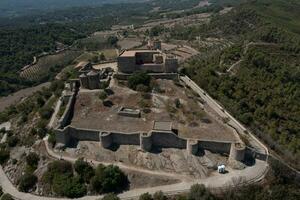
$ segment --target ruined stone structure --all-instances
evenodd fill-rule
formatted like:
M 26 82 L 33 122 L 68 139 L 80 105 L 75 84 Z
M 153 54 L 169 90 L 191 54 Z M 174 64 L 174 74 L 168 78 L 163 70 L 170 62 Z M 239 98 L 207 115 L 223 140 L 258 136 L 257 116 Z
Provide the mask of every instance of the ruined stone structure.
M 141 111 L 139 110 L 128 108 L 121 107 L 118 112 L 118 115 L 128 117 L 140 118 L 141 116 Z
M 101 84 L 104 83 L 108 82 L 110 81 L 110 77 L 108 76 L 108 72 L 104 71 L 106 70 L 100 71 L 90 70 L 90 71 L 83 73 L 79 76 L 80 84 L 82 88 L 93 90 L 96 89 L 100 89 Z
M 80 72 L 87 72 L 91 70 L 92 68 L 92 64 L 90 62 L 86 62 L 84 61 L 79 63 L 75 66 L 75 70 L 76 69 Z
M 124 73 L 132 73 L 138 71 L 144 71 L 156 73 L 176 73 L 178 68 L 178 60 L 176 57 L 169 55 L 165 54 L 158 50 L 129 50 L 121 53 L 118 58 L 118 66 L 119 72 Z

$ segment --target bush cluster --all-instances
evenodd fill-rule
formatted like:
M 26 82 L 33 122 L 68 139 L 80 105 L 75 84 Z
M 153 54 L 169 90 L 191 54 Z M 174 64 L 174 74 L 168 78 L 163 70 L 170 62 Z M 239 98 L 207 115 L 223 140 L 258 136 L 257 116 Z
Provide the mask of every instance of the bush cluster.
M 128 84 L 129 88 L 136 90 L 138 89 L 141 90 L 146 90 L 146 86 L 147 87 L 147 91 L 149 90 L 148 88 L 150 84 L 151 80 L 151 78 L 147 73 L 143 72 L 137 72 L 133 74 L 128 78 Z
M 95 169 L 87 162 L 81 158 L 76 161 L 74 165 L 66 161 L 61 160 L 52 162 L 48 166 L 47 172 L 43 174 L 42 180 L 44 184 L 48 184 L 51 188 L 54 193 L 59 196 L 63 196 L 71 198 L 78 198 L 86 195 L 88 190 L 95 193 L 119 192 L 127 187 L 128 183 L 127 177 L 118 167 L 114 166 L 106 166 L 100 165 Z

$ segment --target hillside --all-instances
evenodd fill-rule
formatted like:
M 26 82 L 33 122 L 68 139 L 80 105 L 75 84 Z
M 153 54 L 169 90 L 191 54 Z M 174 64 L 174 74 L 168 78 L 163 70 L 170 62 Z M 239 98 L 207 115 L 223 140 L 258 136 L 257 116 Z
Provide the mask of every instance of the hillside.
M 194 41 L 199 34 L 202 39 L 209 37 L 222 38 L 229 41 L 233 44 L 228 48 L 209 50 L 198 58 L 190 61 L 185 70 L 199 85 L 207 90 L 213 97 L 217 99 L 241 121 L 250 128 L 276 152 L 282 155 L 299 169 L 300 147 L 300 68 L 300 36 L 298 31 L 300 27 L 299 7 L 300 2 L 292 0 L 288 1 L 278 0 L 266 1 L 253 1 L 241 5 L 225 15 L 216 17 L 207 25 L 192 27 L 188 29 L 178 29 L 173 35 L 178 39 L 187 39 Z

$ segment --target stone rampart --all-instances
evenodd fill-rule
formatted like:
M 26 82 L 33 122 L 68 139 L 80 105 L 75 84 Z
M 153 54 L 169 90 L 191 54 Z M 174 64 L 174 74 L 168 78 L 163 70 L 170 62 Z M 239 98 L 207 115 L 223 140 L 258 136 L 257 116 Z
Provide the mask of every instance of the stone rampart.
M 120 133 L 111 132 L 113 140 L 113 143 L 120 145 L 140 145 L 140 133 L 134 133 L 130 134 Z
M 198 145 L 199 143 L 199 148 L 204 150 L 208 150 L 212 152 L 224 154 L 228 154 L 230 153 L 231 143 L 232 142 L 220 141 L 199 140 Z
M 99 134 L 100 133 L 99 130 L 85 129 L 79 129 L 71 127 L 69 133 L 70 137 L 80 141 L 100 141 Z
M 152 146 L 155 146 L 165 148 L 174 148 L 185 149 L 186 147 L 187 142 L 186 140 L 179 137 L 175 134 L 170 132 L 165 131 L 152 131 L 150 132 L 152 141 Z
M 71 126 L 68 126 L 63 129 L 55 129 L 56 139 L 58 144 L 68 145 L 71 140 L 73 139 L 81 141 L 96 141 L 101 143 L 104 148 L 110 148 L 113 144 L 122 145 L 135 145 L 140 146 L 141 149 L 145 151 L 151 151 L 153 147 L 186 149 L 189 153 L 196 156 L 199 150 L 208 150 L 215 153 L 227 154 L 230 157 L 241 162 L 244 158 L 245 152 L 250 153 L 254 153 L 248 149 L 246 150 L 244 145 L 239 146 L 235 143 L 219 141 L 205 140 L 186 139 L 178 137 L 175 133 L 167 131 L 151 131 L 148 133 L 132 133 L 110 132 L 98 130 L 86 129 L 75 128 Z M 258 156 L 258 152 L 254 155 Z
M 64 112 L 62 116 L 59 120 L 59 128 L 61 129 L 65 127 L 70 124 L 71 119 L 73 114 L 74 106 L 75 106 L 76 98 L 78 92 L 77 88 L 72 94 L 69 98 L 68 96 L 68 101 Z

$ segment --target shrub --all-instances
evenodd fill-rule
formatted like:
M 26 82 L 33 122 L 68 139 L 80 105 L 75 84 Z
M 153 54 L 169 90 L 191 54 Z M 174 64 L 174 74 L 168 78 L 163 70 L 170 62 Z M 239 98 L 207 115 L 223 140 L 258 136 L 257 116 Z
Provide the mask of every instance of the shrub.
M 62 160 L 56 160 L 58 161 L 54 161 L 48 164 L 48 168 L 47 172 L 43 175 L 42 180 L 45 183 L 53 184 L 52 183 L 55 176 L 61 176 L 72 177 L 73 175 L 73 171 L 72 164 L 66 161 Z
M 167 198 L 162 191 L 160 191 L 155 193 L 154 192 L 153 199 L 156 200 L 167 200 Z
M 112 89 L 108 88 L 103 90 L 105 91 L 105 93 L 109 96 L 114 94 L 114 91 Z
M 199 185 L 201 184 L 196 184 L 192 186 L 188 195 L 188 200 L 214 200 L 215 198 L 205 187 L 203 184 Z
M 6 150 L 2 149 L 0 149 L 0 163 L 2 166 L 5 162 L 6 164 L 6 162 L 10 157 L 10 152 Z
M 71 198 L 78 198 L 86 195 L 87 191 L 86 187 L 79 177 L 72 177 L 72 178 L 63 175 L 61 176 L 58 175 L 54 177 L 53 184 L 53 191 L 57 194 L 61 196 L 65 196 Z
M 109 83 L 107 82 L 100 82 L 100 89 L 106 89 L 109 85 Z
M 107 194 L 101 199 L 104 200 L 120 200 L 120 199 L 116 194 L 110 193 L 108 194 Z
M 28 165 L 34 168 L 35 169 L 37 168 L 39 160 L 40 160 L 39 155 L 33 152 L 29 153 L 26 157 L 26 161 L 27 165 Z
M 7 142 L 9 147 L 14 147 L 18 144 L 19 140 L 16 136 L 12 136 L 7 138 Z
M 54 112 L 53 108 L 49 107 L 50 106 L 46 106 L 42 108 L 42 110 L 41 108 L 39 112 L 42 119 L 50 119 L 50 116 L 51 118 L 53 112 Z
M 103 105 L 106 107 L 112 107 L 114 105 L 112 101 L 108 100 L 104 100 L 106 101 L 103 101 Z
M 95 172 L 92 166 L 87 162 L 82 159 L 84 158 L 81 158 L 77 159 L 74 165 L 74 168 L 75 170 L 85 182 L 89 182 L 92 177 L 94 176 Z
M 56 137 L 54 132 L 53 134 L 52 130 L 49 134 L 48 141 L 52 146 L 52 148 L 55 146 L 56 142 Z
M 152 196 L 148 193 L 143 193 L 145 194 L 140 195 L 139 200 L 153 200 Z
M 1 200 L 14 200 L 12 196 L 11 195 L 6 193 L 7 194 L 3 194 L 1 198 Z
M 101 91 L 99 95 L 99 98 L 103 101 L 108 97 L 107 93 L 103 91 Z
M 151 78 L 147 73 L 143 72 L 137 72 L 135 73 L 128 78 L 128 86 L 132 89 L 136 90 L 138 85 L 140 85 L 149 86 L 151 79 Z
M 19 185 L 19 190 L 23 192 L 27 192 L 32 189 L 35 185 L 37 181 L 37 177 L 35 175 L 31 174 L 25 173 L 25 175 L 24 175 L 20 178 Z

